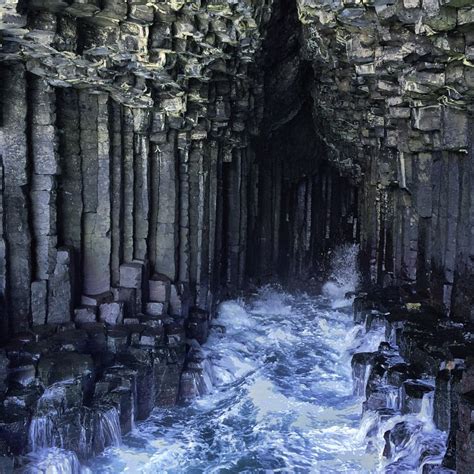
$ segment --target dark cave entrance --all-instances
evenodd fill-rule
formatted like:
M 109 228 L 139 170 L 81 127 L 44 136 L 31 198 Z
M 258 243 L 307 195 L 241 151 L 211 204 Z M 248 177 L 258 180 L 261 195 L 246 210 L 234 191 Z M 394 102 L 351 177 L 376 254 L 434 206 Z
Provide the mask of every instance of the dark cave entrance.
M 329 155 L 322 130 L 314 106 L 312 96 L 315 80 L 315 72 L 310 62 L 305 57 L 301 26 L 297 16 L 296 2 L 289 0 L 280 1 L 272 16 L 262 50 L 264 97 L 264 109 L 260 131 L 253 144 L 255 156 L 250 178 L 247 272 L 250 277 L 256 278 L 277 277 L 281 278 L 296 277 L 305 280 L 316 275 L 323 276 L 329 251 L 340 244 L 347 242 L 357 242 L 359 238 L 358 219 L 358 192 L 357 185 L 350 175 L 345 175 L 328 159 Z

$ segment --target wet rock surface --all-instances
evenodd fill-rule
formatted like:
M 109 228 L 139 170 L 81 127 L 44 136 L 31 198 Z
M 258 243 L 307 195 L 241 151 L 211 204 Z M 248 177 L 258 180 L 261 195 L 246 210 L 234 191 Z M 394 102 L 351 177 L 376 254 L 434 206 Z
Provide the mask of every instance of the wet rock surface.
M 185 327 L 195 323 L 197 313 L 199 321 L 208 322 L 209 314 L 205 311 L 192 307 L 190 319 L 167 315 L 152 316 L 140 315 L 131 323 L 112 323 L 77 320 L 76 324 L 37 326 L 34 331 L 26 331 L 13 338 L 5 348 L 2 361 L 2 406 L 0 412 L 0 438 L 2 442 L 5 465 L 23 466 L 24 462 L 41 463 L 23 456 L 31 452 L 39 453 L 46 448 L 58 448 L 50 454 L 53 458 L 69 452 L 75 453 L 76 461 L 85 460 L 100 453 L 106 446 L 120 445 L 121 435 L 129 432 L 138 420 L 145 420 L 155 407 L 172 407 L 179 401 L 187 402 L 204 393 L 203 387 L 188 391 L 188 371 L 198 371 L 192 382 L 202 386 L 202 360 L 199 342 L 189 334 L 187 340 Z
M 377 290 L 357 297 L 354 303 L 354 316 L 356 323 L 362 324 L 370 331 L 370 321 L 376 307 L 385 320 L 384 338 L 387 342 L 381 343 L 376 353 L 355 353 L 352 360 L 355 392 L 366 396 L 364 407 L 367 417 L 376 412 L 379 420 L 375 427 L 385 440 L 384 455 L 387 459 L 386 472 L 399 472 L 410 467 L 414 462 L 402 456 L 418 456 L 418 465 L 423 467 L 423 472 L 450 472 L 469 473 L 471 468 L 472 447 L 469 443 L 472 427 L 470 420 L 471 374 L 472 357 L 469 350 L 458 350 L 469 339 L 472 329 L 471 325 L 454 323 L 423 301 L 413 302 L 413 295 L 396 288 L 388 288 L 385 295 L 384 290 Z M 417 438 L 422 439 L 427 416 L 428 423 L 445 434 L 427 443 L 425 447 L 416 453 L 408 446 L 414 446 Z M 381 423 L 386 409 L 394 410 L 385 423 Z
M 247 176 L 251 158 L 245 151 L 259 120 L 262 95 L 255 66 L 256 56 L 271 11 L 266 2 L 246 3 L 210 2 L 53 2 L 13 2 L 0 6 L 2 96 L 0 269 L 2 342 L 6 343 L 0 357 L 1 424 L 0 437 L 6 455 L 19 455 L 49 447 L 75 451 L 80 460 L 99 453 L 106 445 L 112 445 L 157 406 L 170 407 L 181 401 L 187 402 L 204 391 L 199 344 L 206 342 L 215 296 L 225 282 L 235 287 L 243 281 L 245 257 L 245 213 L 248 187 L 237 184 Z M 240 207 L 243 218 L 236 228 L 230 228 Z M 185 389 L 190 372 L 196 388 Z
M 80 306 L 98 306 L 99 318 L 120 322 L 122 310 L 132 316 L 143 311 L 144 301 L 155 314 L 169 291 L 172 314 L 185 313 L 190 304 L 209 310 L 216 292 L 224 285 L 235 289 L 248 276 L 259 278 L 274 274 L 310 276 L 334 245 L 354 238 L 362 243 L 364 274 L 368 279 L 397 284 L 414 283 L 460 321 L 471 320 L 470 201 L 473 85 L 472 76 L 472 8 L 468 2 L 326 2 L 311 0 L 259 2 L 160 2 L 152 7 L 144 2 L 68 3 L 54 1 L 35 3 L 10 2 L 1 8 L 2 20 L 3 162 L 4 254 L 1 275 L 5 290 L 5 328 L 15 332 L 35 324 L 68 322 L 77 310 L 81 319 L 93 320 Z
M 24 454 L 29 433 L 47 433 L 47 437 L 34 443 L 55 445 L 58 451 L 87 444 L 89 451 L 78 448 L 79 457 L 97 453 L 106 445 L 118 442 L 117 431 L 126 432 L 157 405 L 169 406 L 207 391 L 200 345 L 208 338 L 211 314 L 220 295 L 231 294 L 251 277 L 256 281 L 277 275 L 321 281 L 332 248 L 341 242 L 360 242 L 364 281 L 384 287 L 356 300 L 355 321 L 370 331 L 384 331 L 386 343 L 374 353 L 354 356 L 355 394 L 366 395 L 365 411 L 400 410 L 405 414 L 420 412 L 427 394 L 433 394 L 435 426 L 450 433 L 444 465 L 467 473 L 472 462 L 472 432 L 468 422 L 472 410 L 473 304 L 472 213 L 474 61 L 473 8 L 469 0 L 325 1 L 320 0 L 224 1 L 71 1 L 23 2 L 13 0 L 0 5 L 2 119 L 0 123 L 0 330 L 1 453 Z M 64 406 L 41 413 L 45 400 L 57 388 L 66 392 Z M 393 456 L 401 437 L 387 434 L 387 456 Z

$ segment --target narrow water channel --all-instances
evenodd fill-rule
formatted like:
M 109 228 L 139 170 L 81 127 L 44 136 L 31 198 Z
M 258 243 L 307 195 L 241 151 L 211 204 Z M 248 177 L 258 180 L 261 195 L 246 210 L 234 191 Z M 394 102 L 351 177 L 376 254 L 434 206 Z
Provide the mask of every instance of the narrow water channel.
M 324 287 L 321 296 L 300 291 L 289 293 L 277 286 L 268 286 L 245 298 L 221 303 L 209 338 L 205 345 L 197 350 L 201 358 L 202 376 L 196 379 L 205 395 L 184 406 L 167 409 L 156 409 L 147 421 L 139 423 L 131 433 L 80 468 L 71 467 L 73 472 L 114 473 L 242 473 L 271 472 L 348 473 L 422 473 L 424 461 L 441 459 L 445 449 L 445 434 L 436 430 L 432 422 L 432 393 L 424 399 L 420 413 L 401 415 L 399 395 L 387 388 L 386 408 L 379 413 L 362 409 L 370 366 L 354 380 L 351 365 L 352 354 L 376 351 L 387 335 L 382 327 L 368 331 L 353 322 L 351 303 L 344 295 L 356 285 L 355 250 L 347 247 L 335 260 L 333 278 Z M 395 426 L 406 430 L 404 437 L 387 457 L 384 433 Z
M 203 349 L 210 362 L 208 376 L 215 388 L 210 394 L 183 408 L 155 411 L 151 418 L 125 438 L 120 448 L 111 448 L 90 466 L 97 472 L 237 472 L 261 470 L 308 469 L 315 466 L 327 472 L 350 468 L 356 471 L 366 462 L 365 448 L 357 439 L 361 410 L 361 400 L 353 396 L 349 348 L 355 343 L 350 308 L 333 309 L 331 299 L 303 294 L 291 295 L 274 288 L 265 288 L 248 301 L 228 301 L 222 304 L 210 338 Z

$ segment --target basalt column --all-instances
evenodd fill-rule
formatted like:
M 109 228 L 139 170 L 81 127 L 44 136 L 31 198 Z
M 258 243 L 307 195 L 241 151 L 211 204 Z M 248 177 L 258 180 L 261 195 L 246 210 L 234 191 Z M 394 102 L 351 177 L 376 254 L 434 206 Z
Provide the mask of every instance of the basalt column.
M 134 0 L 127 2 L 11 2 L 0 8 L 2 14 L 0 160 L 0 414 L 0 470 L 19 467 L 27 451 L 55 446 L 73 451 L 82 459 L 97 454 L 131 429 L 135 420 L 146 418 L 155 406 L 171 406 L 199 395 L 202 356 L 198 347 L 207 340 L 211 313 L 225 288 L 233 292 L 244 285 L 247 261 L 250 175 L 255 155 L 249 145 L 261 122 L 263 101 L 257 53 L 271 13 L 271 2 L 242 3 L 165 1 L 148 3 Z M 113 435 L 103 433 L 104 422 L 117 428 Z
M 472 202 L 472 168 L 473 40 L 473 9 L 471 1 L 391 1 L 350 5 L 342 1 L 330 9 L 318 1 L 299 0 L 297 8 L 302 28 L 303 57 L 312 64 L 314 80 L 311 90 L 316 123 L 315 132 L 326 145 L 327 159 L 334 166 L 349 173 L 358 183 L 360 238 L 363 273 L 368 281 L 384 285 L 411 285 L 454 318 L 466 322 L 471 320 L 472 293 L 466 290 L 472 283 Z
M 125 432 L 136 417 L 146 417 L 155 404 L 168 405 L 192 398 L 201 361 L 198 346 L 206 341 L 212 312 L 218 299 L 243 287 L 250 279 L 260 284 L 270 278 L 321 279 L 331 249 L 344 242 L 359 243 L 364 286 L 398 287 L 437 310 L 449 324 L 461 324 L 465 335 L 472 333 L 474 269 L 472 193 L 474 141 L 474 10 L 471 0 L 255 0 L 71 1 L 28 2 L 11 0 L 1 7 L 0 238 L 0 337 L 5 345 L 0 352 L 0 436 L 15 454 L 23 453 L 30 421 L 37 415 L 43 390 L 58 383 L 72 389 L 74 403 L 63 414 L 77 426 L 95 419 L 88 409 L 116 408 Z M 460 466 L 470 465 L 472 378 L 468 369 L 463 378 L 459 425 L 451 425 L 451 444 L 456 436 Z M 450 368 L 459 357 L 464 361 L 471 341 L 467 335 L 443 361 Z M 70 439 L 73 446 L 79 440 L 79 430 Z M 70 426 L 61 418 L 56 425 Z
M 85 321 L 105 320 L 109 323 L 122 321 L 125 315 L 146 314 L 151 280 L 174 286 L 163 302 L 163 312 L 183 314 L 191 304 L 210 310 L 215 292 L 224 285 L 237 289 L 244 281 L 246 257 L 249 157 L 246 148 L 259 123 L 261 89 L 254 64 L 259 43 L 271 9 L 263 2 L 252 6 L 214 2 L 203 6 L 178 2 L 162 2 L 154 6 L 131 1 L 129 6 L 107 2 L 103 5 L 53 2 L 47 6 L 15 4 L 5 7 L 2 58 L 2 137 L 3 267 L 4 326 L 15 332 L 46 323 L 65 323 L 74 319 L 74 311 Z

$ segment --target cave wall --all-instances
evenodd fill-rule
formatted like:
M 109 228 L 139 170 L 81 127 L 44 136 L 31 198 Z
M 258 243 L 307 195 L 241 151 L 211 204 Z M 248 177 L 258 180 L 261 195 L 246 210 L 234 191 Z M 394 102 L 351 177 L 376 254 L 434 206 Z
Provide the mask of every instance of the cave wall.
M 472 178 L 473 174 L 474 12 L 471 0 L 426 0 L 340 1 L 298 0 L 298 13 L 302 28 L 302 56 L 313 65 L 314 82 L 312 87 L 314 130 L 325 146 L 325 157 L 332 165 L 357 182 L 362 270 L 368 281 L 384 285 L 408 283 L 458 320 L 472 321 L 473 249 Z
M 199 396 L 197 381 L 205 359 L 190 339 L 206 342 L 213 303 L 253 278 L 257 283 L 276 276 L 304 280 L 321 276 L 330 250 L 344 241 L 361 244 L 361 269 L 367 285 L 398 286 L 419 292 L 409 309 L 427 300 L 459 322 L 473 322 L 473 264 L 474 52 L 474 10 L 471 0 L 172 0 L 149 2 L 143 0 L 11 1 L 0 7 L 1 60 L 0 178 L 0 340 L 7 343 L 0 351 L 0 437 L 8 446 L 8 455 L 26 451 L 27 435 L 42 389 L 58 384 L 73 386 L 70 404 L 57 426 L 80 426 L 92 406 L 116 407 L 123 432 L 129 431 L 135 419 L 146 418 L 154 406 L 167 406 Z M 458 458 L 470 466 L 470 408 L 461 404 L 459 429 L 451 427 L 450 446 L 457 435 Z M 442 340 L 449 365 L 467 356 L 471 342 L 468 323 L 454 345 Z M 417 357 L 426 350 L 444 354 L 437 345 L 422 347 L 429 332 L 423 328 L 421 340 L 412 344 Z M 73 449 L 79 442 L 80 431 L 65 436 Z M 469 374 L 462 393 L 473 392 Z M 457 417 L 454 401 L 451 416 Z
M 257 161 L 269 182 L 258 218 L 265 228 L 260 234 L 259 254 L 268 262 L 260 272 L 269 274 L 276 268 L 291 275 L 310 276 L 322 268 L 320 264 L 331 247 L 345 241 L 359 241 L 361 249 L 360 264 L 367 285 L 407 285 L 454 318 L 466 322 L 472 320 L 473 248 L 472 186 L 474 67 L 474 34 L 472 1 L 462 0 L 347 2 L 343 1 L 300 0 L 277 2 L 263 46 L 265 108 L 260 130 Z
M 148 299 L 149 281 L 169 280 L 186 304 L 209 308 L 218 288 L 236 289 L 249 277 L 266 278 L 275 274 L 308 277 L 315 274 L 329 249 L 343 241 L 361 242 L 361 265 L 367 282 L 382 284 L 410 284 L 461 320 L 470 320 L 472 276 L 472 184 L 473 10 L 470 0 L 385 0 L 376 2 L 305 0 L 242 2 L 209 1 L 123 2 L 93 0 L 86 2 L 11 2 L 2 9 L 2 210 L 0 276 L 4 328 L 17 331 L 36 323 L 69 321 L 78 307 L 114 302 L 141 311 Z M 136 283 L 125 282 L 135 271 Z
M 143 312 L 149 299 L 149 281 L 171 281 L 178 301 L 168 312 L 181 313 L 180 304 L 210 308 L 217 289 L 225 285 L 234 289 L 242 283 L 245 272 L 247 236 L 247 192 L 252 154 L 247 148 L 250 134 L 256 133 L 262 106 L 261 89 L 255 58 L 270 11 L 270 2 L 196 2 L 174 1 L 150 3 L 131 0 L 127 2 L 110 1 L 26 3 L 11 2 L 3 8 L 1 165 L 2 177 L 0 277 L 1 293 L 4 297 L 3 336 L 45 323 L 65 323 L 89 305 L 100 313 L 100 304 L 120 303 L 120 311 Z

